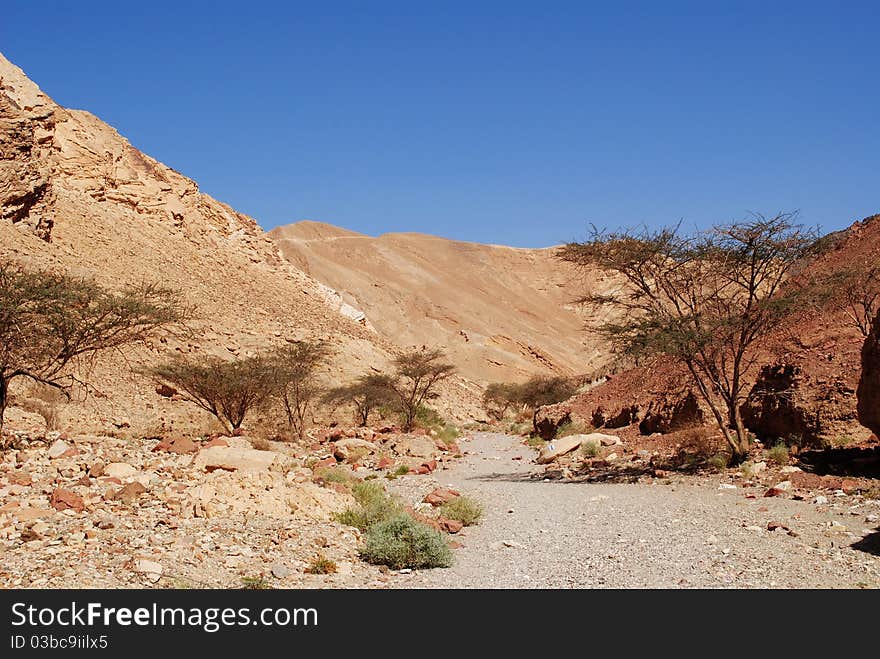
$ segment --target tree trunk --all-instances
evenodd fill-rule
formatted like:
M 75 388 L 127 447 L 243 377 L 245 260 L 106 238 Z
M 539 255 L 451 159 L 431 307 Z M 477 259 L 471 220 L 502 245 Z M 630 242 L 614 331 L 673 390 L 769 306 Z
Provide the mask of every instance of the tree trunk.
M 5 378 L 0 378 L 0 433 L 2 433 L 4 422 L 4 417 L 8 399 L 8 380 Z
M 738 400 L 729 405 L 731 415 L 733 419 L 736 433 L 736 438 L 737 446 L 734 453 L 734 464 L 738 464 L 745 460 L 748 455 L 750 446 L 748 432 L 744 425 Z

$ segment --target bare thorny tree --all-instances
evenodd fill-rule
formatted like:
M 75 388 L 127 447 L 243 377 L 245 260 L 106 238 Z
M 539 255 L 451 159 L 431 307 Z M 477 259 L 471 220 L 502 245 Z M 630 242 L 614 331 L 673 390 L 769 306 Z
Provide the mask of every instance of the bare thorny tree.
M 27 270 L 13 263 L 1 262 L 0 267 L 0 431 L 8 402 L 10 383 L 19 378 L 33 381 L 61 391 L 67 396 L 73 384 L 82 383 L 91 361 L 98 353 L 145 341 L 161 329 L 183 328 L 183 324 L 192 314 L 192 310 L 184 305 L 177 293 L 152 284 L 130 287 L 118 292 L 112 292 L 89 280 L 43 270 Z
M 840 271 L 831 276 L 827 284 L 834 292 L 831 297 L 831 304 L 834 309 L 843 314 L 844 318 L 866 338 L 870 332 L 873 319 L 880 310 L 880 264 L 866 264 L 861 267 L 855 267 L 851 266 Z
M 739 409 L 752 383 L 758 363 L 760 343 L 771 334 L 807 294 L 803 286 L 786 285 L 793 268 L 813 244 L 817 235 L 797 224 L 793 213 L 782 213 L 770 218 L 758 215 L 743 221 L 714 227 L 688 236 L 677 227 L 616 233 L 594 232 L 586 242 L 565 244 L 558 257 L 583 268 L 597 268 L 614 276 L 618 284 L 612 292 L 587 295 L 579 301 L 596 309 L 609 305 L 617 311 L 615 320 L 592 328 L 611 342 L 617 352 L 634 357 L 667 357 L 685 365 L 697 390 L 710 409 L 732 453 L 734 463 L 746 457 L 750 441 Z
M 411 350 L 394 359 L 395 372 L 388 384 L 395 397 L 403 418 L 403 431 L 408 432 L 413 429 L 418 412 L 425 402 L 439 397 L 436 389 L 438 384 L 455 373 L 455 366 L 441 361 L 445 356 L 442 350 L 436 349 Z
M 309 414 L 315 402 L 324 390 L 317 373 L 331 355 L 327 346 L 321 342 L 299 341 L 284 345 L 273 352 L 269 358 L 270 377 L 272 382 L 272 392 L 280 401 L 287 419 L 289 430 L 299 440 L 305 439 Z

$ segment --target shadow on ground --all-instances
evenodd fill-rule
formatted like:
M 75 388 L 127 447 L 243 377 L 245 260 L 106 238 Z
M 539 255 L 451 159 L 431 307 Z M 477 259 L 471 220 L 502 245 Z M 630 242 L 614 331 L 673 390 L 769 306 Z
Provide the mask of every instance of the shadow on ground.
M 877 527 L 874 532 L 866 536 L 860 540 L 850 546 L 854 549 L 877 556 L 880 556 L 880 527 Z
M 880 478 L 880 446 L 866 447 L 816 449 L 803 451 L 798 457 L 803 469 L 820 475 L 846 476 L 857 477 Z

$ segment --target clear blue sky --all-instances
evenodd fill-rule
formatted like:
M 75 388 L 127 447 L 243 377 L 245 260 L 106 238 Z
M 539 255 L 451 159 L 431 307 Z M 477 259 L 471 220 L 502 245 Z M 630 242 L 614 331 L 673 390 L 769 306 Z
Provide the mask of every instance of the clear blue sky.
M 420 231 L 460 239 L 541 247 L 582 236 L 589 221 L 605 227 L 676 222 L 699 225 L 742 217 L 749 211 L 801 210 L 801 220 L 833 231 L 880 209 L 880 2 L 741 1 L 661 2 L 444 1 L 370 2 L 128 2 L 4 0 L 0 24 L 0 50 L 61 104 L 90 110 L 127 136 L 135 146 L 198 181 L 204 191 L 254 217 L 266 228 L 302 219 L 321 220 L 363 232 Z

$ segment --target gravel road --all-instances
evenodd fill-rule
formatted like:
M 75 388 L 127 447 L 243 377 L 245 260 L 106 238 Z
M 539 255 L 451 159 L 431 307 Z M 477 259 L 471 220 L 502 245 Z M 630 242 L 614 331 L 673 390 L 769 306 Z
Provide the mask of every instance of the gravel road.
M 593 484 L 532 479 L 533 453 L 518 437 L 479 432 L 461 445 L 468 454 L 451 469 L 438 474 L 437 482 L 480 500 L 487 510 L 481 524 L 466 529 L 456 537 L 462 544 L 453 567 L 398 575 L 394 585 L 409 588 L 750 588 L 827 588 L 880 587 L 880 562 L 876 516 L 880 511 L 880 502 L 829 496 L 828 506 L 782 498 L 762 498 L 763 490 L 719 489 L 722 477 L 687 477 L 671 484 L 656 481 L 634 484 Z M 780 522 L 797 535 L 781 530 L 767 531 L 768 522 Z M 869 544 L 875 553 L 851 547 L 859 541 Z

